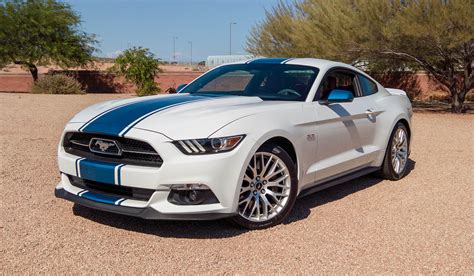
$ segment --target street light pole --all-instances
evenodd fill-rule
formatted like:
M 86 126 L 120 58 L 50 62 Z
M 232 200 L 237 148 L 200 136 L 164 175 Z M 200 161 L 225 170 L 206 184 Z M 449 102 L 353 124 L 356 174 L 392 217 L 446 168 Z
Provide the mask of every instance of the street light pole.
M 190 45 L 190 63 L 192 67 L 193 58 L 192 60 L 192 52 L 193 46 L 192 41 L 188 41 L 188 42 Z
M 175 63 L 176 59 L 176 48 L 175 50 L 176 39 L 178 38 L 177 36 L 173 36 L 173 60 Z
M 234 22 L 230 22 L 232 23 L 229 23 L 229 55 L 232 55 L 232 25 L 236 25 L 238 23 Z

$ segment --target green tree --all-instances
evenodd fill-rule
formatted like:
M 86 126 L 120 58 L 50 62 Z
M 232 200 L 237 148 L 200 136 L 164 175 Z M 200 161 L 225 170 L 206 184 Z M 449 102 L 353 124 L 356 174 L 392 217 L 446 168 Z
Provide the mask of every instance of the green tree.
M 129 81 L 133 83 L 137 86 L 137 95 L 142 96 L 147 95 L 151 95 L 159 93 L 160 89 L 154 81 L 154 78 L 157 73 L 161 71 L 159 67 L 159 61 L 155 58 L 154 54 L 149 51 L 149 49 L 140 47 L 134 47 L 126 50 L 115 59 L 115 63 L 111 70 L 111 71 L 123 76 Z
M 34 80 L 38 80 L 38 73 L 37 66 L 53 64 L 65 67 L 85 65 L 92 60 L 92 55 L 96 41 L 93 36 L 80 31 L 80 17 L 71 8 L 68 4 L 51 0 L 0 0 L 0 66 L 10 63 L 19 64 L 28 68 Z
M 304 0 L 290 5 L 281 3 L 267 13 L 266 19 L 252 30 L 247 42 L 248 51 L 256 55 L 273 56 L 307 56 L 340 60 L 351 64 L 368 66 L 370 70 L 403 70 L 407 68 L 414 70 L 423 69 L 448 89 L 451 97 L 452 111 L 457 113 L 465 111 L 464 101 L 468 92 L 474 85 L 473 65 L 474 47 L 474 0 L 406 0 L 402 1 L 344 0 Z

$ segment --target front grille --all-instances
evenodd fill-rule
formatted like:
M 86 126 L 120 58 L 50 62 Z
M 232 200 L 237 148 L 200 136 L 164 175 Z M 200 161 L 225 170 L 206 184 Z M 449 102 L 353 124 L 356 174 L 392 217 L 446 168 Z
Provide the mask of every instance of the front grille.
M 68 175 L 71 184 L 76 187 L 90 191 L 95 193 L 113 196 L 117 196 L 122 198 L 138 200 L 144 201 L 148 201 L 152 195 L 156 191 L 151 189 L 136 188 L 121 186 L 114 185 L 92 181 L 83 179 L 72 175 Z
M 126 164 L 144 166 L 159 167 L 162 165 L 163 161 L 160 156 L 151 145 L 145 142 L 137 140 L 121 137 L 116 137 L 112 136 L 77 132 L 70 132 L 65 134 L 63 145 L 66 152 L 74 155 L 87 158 L 93 160 Z M 92 138 L 106 139 L 116 141 L 122 150 L 122 154 L 120 156 L 107 154 L 103 154 L 95 152 L 91 152 L 89 148 L 89 144 Z

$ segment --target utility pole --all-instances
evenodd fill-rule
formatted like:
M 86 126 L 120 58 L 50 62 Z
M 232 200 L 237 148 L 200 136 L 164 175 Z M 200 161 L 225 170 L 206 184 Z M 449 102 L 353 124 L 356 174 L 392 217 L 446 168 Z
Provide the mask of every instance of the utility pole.
M 192 67 L 193 61 L 192 55 L 193 53 L 192 49 L 193 51 L 193 46 L 192 41 L 188 41 L 188 42 L 190 45 L 190 63 Z
M 173 61 L 176 62 L 176 46 L 175 48 L 176 44 L 176 39 L 178 38 L 177 36 L 173 36 Z
M 238 23 L 234 22 L 230 22 L 229 25 L 229 55 L 232 55 L 232 25 L 236 25 Z

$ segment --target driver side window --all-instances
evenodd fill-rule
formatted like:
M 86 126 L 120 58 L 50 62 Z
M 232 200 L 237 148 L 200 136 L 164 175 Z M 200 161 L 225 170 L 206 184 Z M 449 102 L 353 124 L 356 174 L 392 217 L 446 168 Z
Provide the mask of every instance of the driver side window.
M 335 70 L 328 74 L 320 85 L 316 94 L 316 100 L 327 100 L 330 92 L 335 89 L 345 90 L 350 91 L 355 98 L 357 96 L 356 91 L 356 75 L 345 71 L 339 71 Z
M 275 94 L 289 98 L 305 100 L 305 95 L 310 88 L 315 78 L 317 73 L 313 70 L 297 69 L 291 69 L 277 72 L 271 72 L 263 78 L 259 85 L 260 94 L 276 95 Z

